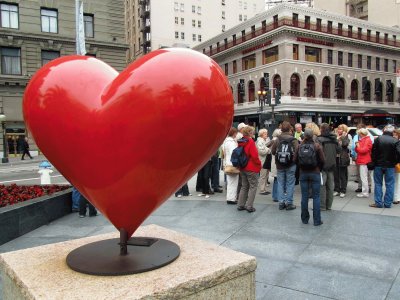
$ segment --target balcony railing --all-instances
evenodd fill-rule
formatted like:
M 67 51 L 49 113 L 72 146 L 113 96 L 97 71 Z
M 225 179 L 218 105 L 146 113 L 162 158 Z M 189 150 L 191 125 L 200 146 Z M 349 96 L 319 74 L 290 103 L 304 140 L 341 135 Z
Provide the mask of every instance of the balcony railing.
M 336 36 L 351 38 L 358 41 L 367 41 L 373 43 L 397 47 L 399 47 L 399 42 L 392 39 L 387 39 L 381 36 L 378 40 L 375 36 L 368 35 L 363 33 L 361 34 L 355 30 L 350 31 L 344 28 L 334 28 L 323 25 L 311 24 L 286 18 L 281 18 L 278 22 L 274 22 L 260 28 L 254 31 L 249 32 L 241 37 L 236 37 L 236 39 L 227 42 L 221 41 L 218 50 L 216 44 L 211 46 L 213 46 L 212 50 L 208 49 L 203 52 L 203 53 L 209 56 L 213 55 L 260 36 L 275 29 L 283 26 L 287 26 L 302 29 L 329 34 Z

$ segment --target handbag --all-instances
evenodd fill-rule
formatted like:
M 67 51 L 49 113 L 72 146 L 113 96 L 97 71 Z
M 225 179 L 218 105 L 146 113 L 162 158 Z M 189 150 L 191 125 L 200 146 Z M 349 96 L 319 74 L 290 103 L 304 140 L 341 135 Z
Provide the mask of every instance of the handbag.
M 224 167 L 224 173 L 228 175 L 230 175 L 239 174 L 240 172 L 241 171 L 237 168 L 233 166 L 229 165 L 225 166 Z

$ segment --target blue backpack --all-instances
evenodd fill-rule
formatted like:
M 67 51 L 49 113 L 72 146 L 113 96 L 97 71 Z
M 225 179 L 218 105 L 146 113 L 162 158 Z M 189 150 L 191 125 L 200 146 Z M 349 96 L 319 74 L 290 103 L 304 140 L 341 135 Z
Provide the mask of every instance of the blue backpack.
M 244 150 L 244 148 L 243 146 L 239 146 L 232 151 L 231 160 L 233 166 L 239 168 L 243 168 L 247 166 L 249 159 Z M 246 139 L 242 139 L 238 141 L 247 141 Z

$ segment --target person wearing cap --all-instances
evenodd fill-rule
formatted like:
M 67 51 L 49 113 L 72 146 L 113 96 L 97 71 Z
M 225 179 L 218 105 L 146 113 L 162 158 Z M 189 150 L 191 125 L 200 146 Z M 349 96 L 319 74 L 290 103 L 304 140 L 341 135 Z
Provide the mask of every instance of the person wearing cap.
M 370 207 L 381 208 L 383 207 L 390 208 L 393 202 L 394 194 L 395 172 L 395 165 L 399 162 L 400 152 L 400 145 L 398 140 L 393 137 L 394 127 L 391 125 L 387 125 L 384 129 L 384 133 L 375 140 L 372 150 L 372 160 L 375 166 L 373 180 L 374 178 L 374 197 L 375 203 L 369 205 Z M 385 180 L 386 191 L 384 197 L 382 189 L 383 179 Z
M 238 140 L 242 138 L 243 138 L 243 133 L 242 133 L 244 128 L 247 126 L 249 126 L 244 123 L 239 123 L 238 128 L 237 126 L 238 132 L 236 138 L 236 140 Z

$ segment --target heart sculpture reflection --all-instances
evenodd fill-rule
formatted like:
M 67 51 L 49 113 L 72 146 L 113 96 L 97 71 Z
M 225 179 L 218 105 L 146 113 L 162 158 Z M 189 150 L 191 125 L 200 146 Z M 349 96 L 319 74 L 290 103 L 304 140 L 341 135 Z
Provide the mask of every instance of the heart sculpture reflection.
M 108 65 L 95 58 L 82 56 L 66 56 L 48 63 L 33 76 L 25 92 L 23 104 L 23 112 L 26 123 L 35 141 L 48 160 L 102 212 L 118 230 L 125 229 L 130 237 L 143 221 L 173 193 L 193 176 L 216 151 L 226 135 L 232 123 L 233 113 L 233 101 L 230 86 L 220 68 L 213 60 L 202 54 L 188 49 L 164 49 L 154 51 L 131 64 L 120 74 Z

